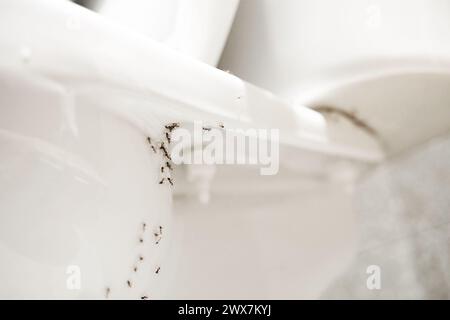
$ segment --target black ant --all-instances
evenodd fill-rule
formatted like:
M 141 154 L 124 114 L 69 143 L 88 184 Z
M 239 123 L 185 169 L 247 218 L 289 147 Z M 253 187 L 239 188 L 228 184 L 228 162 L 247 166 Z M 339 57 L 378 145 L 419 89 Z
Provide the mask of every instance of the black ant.
M 167 178 L 167 179 L 172 186 L 173 186 L 173 183 L 171 178 Z
M 165 179 L 166 178 L 162 178 L 159 182 L 159 184 L 163 184 L 163 183 Z
M 142 261 L 144 260 L 144 257 L 143 256 L 139 256 L 139 260 Z
M 109 287 L 108 288 L 107 286 L 105 295 L 108 300 L 110 293 L 110 291 L 111 291 Z
M 170 145 L 171 141 L 170 134 L 167 132 L 166 131 L 165 135 L 168 142 Z
M 223 124 L 224 123 L 219 123 L 219 125 L 218 126 L 223 129 L 225 128 Z
M 148 300 L 148 296 L 144 295 L 145 296 L 141 296 L 141 300 Z
M 160 148 L 164 153 L 166 157 L 168 157 L 168 153 L 166 148 L 165 147 L 164 142 L 161 142 Z
M 155 271 L 155 274 L 158 274 L 161 268 L 158 266 Z
M 165 157 L 169 159 L 170 160 L 172 160 L 167 150 L 164 145 L 164 142 L 161 142 L 160 148 L 163 152 Z
M 160 241 L 162 237 L 162 228 L 163 230 L 162 226 L 159 226 L 159 234 L 158 232 L 154 232 L 154 236 L 156 240 L 155 244 L 159 244 Z
M 202 129 L 205 131 L 211 131 L 211 127 L 203 127 Z
M 137 272 L 138 270 L 139 269 L 135 266 L 133 269 L 134 272 Z
M 144 239 L 143 238 L 139 238 L 139 242 L 142 243 L 144 242 Z
M 170 170 L 171 170 L 172 172 L 173 168 L 169 162 L 166 162 L 166 167 Z
M 161 173 L 164 173 L 164 166 L 161 166 Z
M 153 144 L 150 137 L 147 137 L 147 139 L 151 147 L 155 154 L 156 153 L 157 153 L 156 149 Z
M 127 284 L 130 289 L 132 286 L 132 284 L 130 280 L 127 280 Z
M 162 238 L 160 233 L 156 233 L 155 231 L 154 235 L 156 239 L 156 240 L 155 244 L 159 244 L 159 243 L 161 239 Z
M 171 123 L 173 124 L 166 125 L 165 128 L 169 130 L 169 132 L 173 131 L 175 128 L 179 127 L 179 123 Z
M 142 224 L 143 230 L 145 233 L 146 229 L 146 225 L 147 226 L 145 222 L 143 223 Z

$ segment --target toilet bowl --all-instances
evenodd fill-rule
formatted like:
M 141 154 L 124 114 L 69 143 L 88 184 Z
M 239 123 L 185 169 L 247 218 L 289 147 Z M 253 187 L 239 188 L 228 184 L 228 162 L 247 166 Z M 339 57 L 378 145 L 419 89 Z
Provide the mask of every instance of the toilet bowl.
M 351 206 L 354 216 L 354 232 L 358 234 L 352 263 L 332 281 L 326 294 L 312 295 L 328 298 L 412 298 L 419 299 L 448 298 L 448 238 L 449 208 L 448 170 L 441 167 L 440 161 L 448 162 L 448 136 L 450 125 L 449 92 L 450 59 L 449 32 L 449 2 L 441 0 L 427 1 L 348 0 L 336 2 L 324 0 L 289 0 L 275 3 L 269 0 L 248 0 L 240 3 L 219 67 L 296 104 L 309 106 L 322 114 L 327 120 L 327 131 L 329 138 L 344 139 L 361 136 L 361 132 L 345 131 L 342 126 L 357 127 L 378 141 L 385 155 L 383 161 L 361 171 L 352 185 Z M 380 267 L 382 278 L 382 290 L 371 290 L 365 285 L 373 265 Z M 332 172 L 346 176 L 350 172 L 337 165 Z M 336 207 L 335 214 L 342 215 L 349 214 L 346 210 Z M 340 127 L 330 128 L 331 123 L 342 123 Z M 299 297 L 299 291 L 293 291 L 291 297 Z
M 29 298 L 79 299 L 118 298 L 139 299 L 143 296 L 165 298 L 164 284 L 171 278 L 165 279 L 170 272 L 170 262 L 159 275 L 154 272 L 170 258 L 169 251 L 171 235 L 171 199 L 169 186 L 158 186 L 161 158 L 152 152 L 142 131 L 116 115 L 98 108 L 93 98 L 80 92 L 71 93 L 59 84 L 17 70 L 11 72 L 1 71 L 2 84 L 0 150 L 1 156 L 1 244 L 0 248 L 2 284 L 0 297 L 4 299 Z M 163 227 L 163 240 L 156 236 L 160 226 Z
M 237 299 L 316 298 L 350 265 L 357 251 L 358 227 L 353 208 L 353 188 L 361 173 L 383 161 L 385 157 L 409 148 L 448 129 L 448 110 L 441 102 L 446 99 L 447 76 L 434 71 L 375 75 L 370 71 L 367 77 L 304 91 L 301 95 L 280 97 L 230 74 L 188 57 L 85 9 L 64 1 L 7 0 L 0 14 L 0 279 L 0 298 L 128 299 L 231 298 Z M 174 168 L 173 184 L 161 181 L 161 167 L 167 159 L 156 143 L 164 140 L 165 125 L 175 122 L 187 127 L 200 120 L 209 123 L 223 123 L 226 130 L 241 128 L 279 129 L 280 171 L 276 176 L 261 176 L 257 167 L 249 165 L 181 165 Z M 398 89 L 410 93 L 399 104 L 414 106 L 416 117 L 409 119 L 406 108 L 394 114 L 394 120 L 418 124 L 426 111 L 416 88 L 422 88 L 427 83 L 427 99 L 433 106 L 433 122 L 412 134 L 390 127 L 383 118 Z M 326 108 L 340 109 L 350 114 L 354 106 L 367 108 L 358 110 L 358 120 Z M 366 127 L 357 121 L 374 119 Z M 400 137 L 386 146 L 394 135 Z

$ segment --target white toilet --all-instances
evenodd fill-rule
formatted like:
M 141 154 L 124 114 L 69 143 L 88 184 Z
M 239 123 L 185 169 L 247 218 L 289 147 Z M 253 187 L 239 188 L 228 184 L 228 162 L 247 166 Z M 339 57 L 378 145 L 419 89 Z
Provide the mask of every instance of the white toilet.
M 392 27 L 398 33 L 416 20 L 394 21 L 400 8 L 387 1 L 347 1 L 340 5 L 324 1 L 286 1 L 276 6 L 270 1 L 234 1 L 226 6 L 209 6 L 204 0 L 194 13 L 172 1 L 164 2 L 165 10 L 173 16 L 163 33 L 144 34 L 131 28 L 148 28 L 140 23 L 126 27 L 109 19 L 119 10 L 106 0 L 97 14 L 65 1 L 4 0 L 0 13 L 0 298 L 127 299 L 308 299 L 358 295 L 366 298 L 366 292 L 335 290 L 336 281 L 343 281 L 350 270 L 365 275 L 367 266 L 385 261 L 359 261 L 362 252 L 387 244 L 380 239 L 374 244 L 360 236 L 361 229 L 376 232 L 379 220 L 369 226 L 360 220 L 362 212 L 376 211 L 363 190 L 384 190 L 374 186 L 380 165 L 407 154 L 430 139 L 445 134 L 450 127 L 450 46 L 446 41 L 449 31 L 444 1 L 408 1 L 412 13 L 426 12 L 418 27 L 406 35 L 421 33 L 423 37 L 397 42 Z M 174 122 L 189 126 L 195 121 L 225 124 L 225 129 L 242 128 L 280 129 L 280 170 L 276 176 L 261 176 L 256 165 L 184 165 L 174 168 L 173 184 L 160 183 L 164 154 L 160 149 L 154 151 L 149 141 L 163 141 L 166 124 Z M 205 28 L 182 29 L 197 13 L 206 18 L 208 12 L 226 12 L 214 33 L 198 37 L 196 45 L 185 40 Z M 414 233 L 448 227 L 445 189 L 432 223 L 423 223 Z M 207 64 L 216 64 L 236 12 L 236 16 L 219 65 L 226 73 Z M 444 229 L 440 230 L 439 251 L 448 237 Z M 292 41 L 293 30 L 301 30 L 298 41 Z M 200 39 L 216 40 L 210 48 Z M 448 175 L 443 161 L 436 165 Z M 330 25 L 318 23 L 335 19 Z M 401 200 L 403 193 L 392 192 Z M 389 192 L 380 199 L 391 199 Z

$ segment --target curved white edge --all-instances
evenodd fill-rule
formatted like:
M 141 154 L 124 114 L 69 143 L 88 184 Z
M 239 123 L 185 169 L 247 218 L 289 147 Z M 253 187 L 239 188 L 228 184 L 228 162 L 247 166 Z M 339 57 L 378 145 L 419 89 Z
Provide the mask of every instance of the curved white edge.
M 137 31 L 147 35 L 154 39 L 180 51 L 187 55 L 195 58 L 211 65 L 216 66 L 220 57 L 231 27 L 240 0 L 215 1 L 207 0 L 185 0 L 181 1 L 175 0 L 154 1 L 142 0 L 133 0 L 133 6 L 126 1 L 104 0 L 96 6 L 95 11 L 106 17 L 113 19 Z
M 241 126 L 260 128 L 280 128 L 280 143 L 368 162 L 378 162 L 384 158 L 384 154 L 377 142 L 359 129 L 326 122 L 320 114 L 308 108 L 284 102 L 270 93 L 251 85 L 232 75 L 190 58 L 107 20 L 95 13 L 66 1 L 52 0 L 3 0 L 0 5 L 0 68 L 32 73 L 57 82 L 65 87 L 97 87 L 116 88 L 125 92 L 130 92 L 149 99 L 149 108 L 134 108 L 124 103 L 117 111 L 131 119 L 142 123 L 149 113 L 165 114 L 176 121 L 215 119 L 236 127 Z M 329 133 L 348 129 L 355 133 L 337 136 L 352 136 L 351 141 L 339 140 Z
M 448 74 L 450 71 L 450 56 L 429 54 L 425 55 L 417 55 L 405 55 L 401 58 L 397 58 L 392 56 L 380 56 L 362 61 L 354 61 L 345 63 L 338 67 L 329 67 L 330 74 L 318 79 L 312 77 L 309 85 L 299 92 L 298 88 L 301 86 L 297 83 L 288 88 L 281 95 L 287 95 L 293 92 L 297 92 L 295 99 L 298 103 L 308 103 L 326 92 L 332 91 L 342 87 L 365 81 L 382 77 L 401 75 L 424 73 L 429 74 Z

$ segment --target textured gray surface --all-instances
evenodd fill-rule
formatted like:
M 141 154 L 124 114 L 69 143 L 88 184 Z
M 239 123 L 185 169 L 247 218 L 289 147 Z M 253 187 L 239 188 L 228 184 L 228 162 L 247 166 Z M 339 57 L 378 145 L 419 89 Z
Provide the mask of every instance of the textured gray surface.
M 360 236 L 358 253 L 353 263 L 321 296 L 326 299 L 343 298 L 368 299 L 450 299 L 450 276 L 449 249 L 450 219 L 450 135 L 446 135 L 390 160 L 367 173 L 356 186 L 354 206 L 358 216 L 360 229 Z M 378 265 L 381 269 L 381 289 L 369 290 L 366 285 L 367 276 L 366 270 L 369 265 Z

